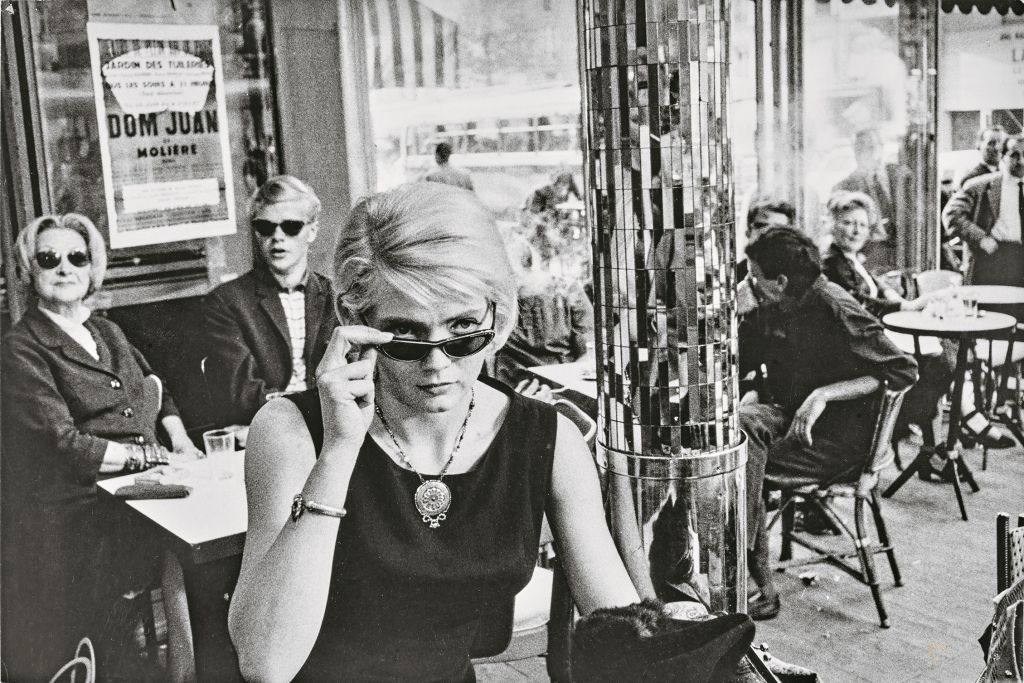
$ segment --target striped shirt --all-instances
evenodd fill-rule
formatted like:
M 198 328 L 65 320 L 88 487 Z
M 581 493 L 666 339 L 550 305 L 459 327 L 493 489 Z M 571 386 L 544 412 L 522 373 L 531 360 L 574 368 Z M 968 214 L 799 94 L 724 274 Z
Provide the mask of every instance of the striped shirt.
M 305 284 L 300 284 L 290 290 L 280 288 L 279 297 L 283 307 L 289 331 L 292 367 L 292 375 L 285 391 L 290 392 L 302 391 L 306 390 L 306 368 L 303 354 L 306 336 L 305 313 Z

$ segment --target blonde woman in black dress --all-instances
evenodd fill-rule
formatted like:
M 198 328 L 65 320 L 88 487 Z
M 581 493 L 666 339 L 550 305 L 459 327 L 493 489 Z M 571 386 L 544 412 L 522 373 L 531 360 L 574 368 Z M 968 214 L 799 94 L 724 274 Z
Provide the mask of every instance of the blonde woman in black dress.
M 341 322 L 318 369 L 316 390 L 269 403 L 252 423 L 246 466 L 249 528 L 240 577 L 230 610 L 230 629 L 244 677 L 254 680 L 474 680 L 470 658 L 476 637 L 494 618 L 510 620 L 514 596 L 529 580 L 535 563 L 542 516 L 546 512 L 557 538 L 573 598 L 582 612 L 635 603 L 639 599 L 607 531 L 593 459 L 575 426 L 547 405 L 521 396 L 501 384 L 478 380 L 484 357 L 501 347 L 516 322 L 516 287 L 503 243 L 489 214 L 471 193 L 441 184 L 422 183 L 402 186 L 359 202 L 341 233 L 334 272 Z

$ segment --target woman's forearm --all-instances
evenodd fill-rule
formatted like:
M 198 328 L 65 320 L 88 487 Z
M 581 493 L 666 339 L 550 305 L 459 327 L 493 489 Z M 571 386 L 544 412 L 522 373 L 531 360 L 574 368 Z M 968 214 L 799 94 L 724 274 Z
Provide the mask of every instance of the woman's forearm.
M 274 544 L 254 569 L 251 579 L 238 584 L 231 603 L 229 619 L 230 634 L 238 654 L 240 671 L 245 679 L 263 681 L 292 680 L 311 652 L 324 617 L 339 520 L 327 517 L 306 514 L 296 523 L 288 521 Z
M 240 669 L 247 680 L 291 680 L 308 657 L 319 633 L 326 607 L 339 524 L 337 518 L 306 512 L 295 522 L 287 516 L 269 548 L 250 568 L 245 565 L 230 606 L 229 625 L 232 640 L 238 653 Z M 334 448 L 326 445 L 301 490 L 305 498 L 332 507 L 344 507 L 348 487 L 356 455 L 331 452 Z M 266 513 L 281 519 L 280 510 Z

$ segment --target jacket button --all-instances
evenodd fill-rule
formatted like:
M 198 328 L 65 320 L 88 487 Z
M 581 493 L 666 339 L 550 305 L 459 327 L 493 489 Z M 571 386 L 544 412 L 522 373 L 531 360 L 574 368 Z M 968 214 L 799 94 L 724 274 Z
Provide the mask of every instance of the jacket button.
M 133 417 L 134 413 L 133 409 L 129 407 L 130 408 L 126 408 L 122 411 L 122 415 L 127 418 L 129 418 Z
M 122 385 L 120 381 L 116 379 L 112 379 L 110 382 L 110 387 L 113 389 L 120 389 Z

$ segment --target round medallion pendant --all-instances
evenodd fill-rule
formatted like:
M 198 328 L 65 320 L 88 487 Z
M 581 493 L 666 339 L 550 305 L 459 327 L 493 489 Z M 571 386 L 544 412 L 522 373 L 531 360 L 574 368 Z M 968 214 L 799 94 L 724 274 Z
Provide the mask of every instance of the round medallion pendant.
M 429 523 L 432 528 L 439 526 L 439 522 L 446 518 L 445 514 L 451 505 L 451 493 L 449 487 L 439 480 L 426 480 L 415 490 L 414 501 L 417 511 L 422 515 L 424 523 Z

